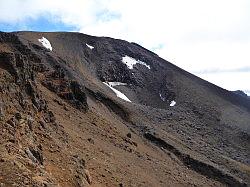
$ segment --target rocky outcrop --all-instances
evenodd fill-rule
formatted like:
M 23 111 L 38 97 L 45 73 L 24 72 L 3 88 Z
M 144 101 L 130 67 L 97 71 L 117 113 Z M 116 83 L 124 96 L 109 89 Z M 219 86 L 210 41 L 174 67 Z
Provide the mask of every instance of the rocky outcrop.
M 16 83 L 20 85 L 21 84 L 26 82 L 29 80 L 35 81 L 34 80 L 34 73 L 32 70 L 32 66 L 28 62 L 27 56 L 19 54 L 11 53 L 7 53 L 5 52 L 0 54 L 0 59 L 1 63 L 0 67 L 3 69 L 7 70 L 14 78 Z
M 92 185 L 92 178 L 89 172 L 86 168 L 86 164 L 84 159 L 83 158 L 79 158 L 79 156 L 78 155 L 74 155 L 72 159 L 73 159 L 75 167 L 75 177 L 76 183 L 78 187 L 82 187 L 89 186 L 91 183 Z
M 5 161 L 1 164 L 0 168 L 5 168 L 6 173 L 10 172 L 7 168 L 18 171 L 21 176 L 25 172 L 29 177 L 17 179 L 15 185 L 14 178 L 6 179 L 5 183 L 9 185 L 14 185 L 21 186 L 25 183 L 36 186 L 42 186 L 41 181 L 39 181 L 39 185 L 36 185 L 37 181 L 33 180 L 27 181 L 27 178 L 31 178 L 35 176 L 35 173 L 30 172 L 39 169 L 39 172 L 45 173 L 43 166 L 44 162 L 44 158 L 42 146 L 40 139 L 40 134 L 43 134 L 55 132 L 59 134 L 63 132 L 63 129 L 57 125 L 57 121 L 52 111 L 51 112 L 48 108 L 47 102 L 43 96 L 39 87 L 40 82 L 37 78 L 38 71 L 37 64 L 41 63 L 41 59 L 34 54 L 14 36 L 11 34 L 0 34 L 0 41 L 5 44 L 11 41 L 12 52 L 0 52 L 0 70 L 1 74 L 0 81 L 0 130 L 1 138 L 0 142 L 1 156 Z M 44 179 L 48 185 L 54 183 L 54 178 L 44 173 Z M 45 121 L 42 129 L 39 120 Z M 8 165 L 14 162 L 14 166 Z M 21 166 L 23 170 L 19 170 Z
M 242 180 L 237 178 L 226 172 L 217 168 L 216 166 L 206 163 L 194 158 L 188 154 L 179 150 L 179 149 L 167 142 L 163 139 L 159 137 L 158 137 L 152 133 L 148 132 L 146 132 L 145 134 L 144 132 L 144 137 L 156 145 L 163 149 L 165 149 L 169 151 L 175 155 L 176 156 L 188 167 L 210 178 L 212 178 L 230 186 L 248 187 L 246 183 L 242 182 Z
M 57 59 L 51 56 L 46 55 L 46 58 L 53 64 L 48 64 L 48 62 L 43 62 L 42 56 L 37 55 L 31 51 L 28 47 L 22 44 L 16 35 L 4 33 L 1 33 L 0 41 L 5 42 L 11 42 L 16 44 L 16 49 L 21 52 L 19 53 L 4 52 L 0 53 L 0 68 L 7 70 L 13 77 L 16 83 L 21 86 L 26 88 L 27 94 L 31 96 L 34 105 L 40 110 L 41 110 L 45 107 L 43 101 L 39 100 L 37 95 L 34 91 L 36 86 L 34 83 L 35 77 L 38 72 L 44 74 L 46 78 L 42 82 L 42 84 L 52 91 L 54 92 L 64 99 L 65 99 L 78 109 L 85 111 L 88 109 L 87 102 L 87 98 L 85 92 L 85 88 L 76 81 L 72 81 L 72 76 L 62 65 Z
M 76 108 L 83 111 L 87 111 L 88 110 L 87 99 L 84 87 L 80 85 L 77 81 L 72 81 L 65 77 L 64 76 L 64 72 L 60 68 L 59 71 L 54 71 L 49 75 L 47 75 L 46 79 L 42 81 L 42 84 L 47 88 L 58 95 L 59 96 L 64 99 L 71 104 Z
M 40 144 L 37 148 L 32 148 L 34 147 L 29 148 L 28 147 L 25 151 L 28 156 L 34 163 L 38 163 L 42 165 L 43 165 L 43 161 L 44 161 L 43 159 L 42 148 Z

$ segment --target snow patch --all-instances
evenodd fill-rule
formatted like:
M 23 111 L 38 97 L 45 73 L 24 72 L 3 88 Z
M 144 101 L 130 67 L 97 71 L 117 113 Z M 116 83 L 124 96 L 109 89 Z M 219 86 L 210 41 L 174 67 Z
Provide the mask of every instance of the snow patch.
M 129 69 L 133 69 L 133 66 L 136 64 L 140 64 L 146 66 L 149 70 L 150 68 L 150 66 L 146 64 L 146 63 L 139 60 L 137 60 L 133 58 L 126 55 L 125 57 L 122 57 L 122 62 L 127 65 L 127 66 Z
M 161 100 L 165 102 L 165 97 L 160 94 L 162 93 L 159 93 L 159 95 L 161 99 Z
M 86 46 L 92 50 L 94 47 L 86 43 Z
M 109 83 L 103 82 L 106 86 L 108 86 L 111 90 L 115 92 L 116 96 L 126 101 L 131 102 L 123 93 L 116 89 L 112 87 L 112 85 L 108 82 Z
M 38 40 L 43 46 L 51 51 L 52 51 L 52 47 L 49 41 L 49 40 L 44 37 L 40 38 L 42 39 L 38 39 Z
M 123 86 L 128 84 L 127 83 L 117 82 L 108 82 L 110 86 L 113 86 L 111 87 L 116 86 L 121 86 L 119 85 Z
M 176 105 L 176 101 L 172 100 L 170 103 L 170 107 L 172 107 Z

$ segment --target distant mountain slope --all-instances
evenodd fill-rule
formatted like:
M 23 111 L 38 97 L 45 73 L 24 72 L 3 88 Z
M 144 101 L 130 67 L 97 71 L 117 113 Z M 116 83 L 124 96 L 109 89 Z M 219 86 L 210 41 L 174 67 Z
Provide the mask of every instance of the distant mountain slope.
M 152 52 L 135 43 L 104 37 L 95 37 L 78 33 L 63 33 L 22 32 L 6 33 L 1 32 L 0 37 L 0 132 L 1 133 L 0 182 L 8 186 L 16 184 L 20 186 L 30 185 L 37 186 L 55 185 L 66 186 L 187 186 L 246 186 L 250 184 L 250 100 L 241 94 L 230 92 L 197 77 L 164 60 Z
M 233 91 L 233 93 L 240 95 L 244 97 L 248 97 L 246 98 L 250 99 L 250 97 L 244 92 L 240 90 L 235 90 L 237 91 Z

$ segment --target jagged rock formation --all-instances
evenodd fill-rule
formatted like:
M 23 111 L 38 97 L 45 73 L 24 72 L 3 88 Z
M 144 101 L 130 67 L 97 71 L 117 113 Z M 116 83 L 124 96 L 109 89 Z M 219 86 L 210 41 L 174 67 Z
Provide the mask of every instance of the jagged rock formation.
M 220 88 L 197 77 L 177 67 L 137 44 L 103 37 L 95 37 L 77 33 L 56 33 L 17 32 L 13 33 L 0 33 L 0 133 L 1 137 L 0 154 L 0 186 L 99 186 L 208 186 L 246 186 L 250 184 L 249 164 L 250 146 L 250 102 L 248 98 Z M 50 44 L 49 48 L 39 41 L 40 38 L 45 38 Z M 131 102 L 121 99 L 119 93 L 124 94 Z M 123 57 L 127 59 L 126 64 Z

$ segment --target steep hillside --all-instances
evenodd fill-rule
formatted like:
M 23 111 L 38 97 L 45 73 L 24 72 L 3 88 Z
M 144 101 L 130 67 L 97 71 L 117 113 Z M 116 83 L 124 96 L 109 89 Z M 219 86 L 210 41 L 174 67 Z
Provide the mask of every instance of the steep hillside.
M 222 89 L 187 72 L 166 61 L 150 51 L 134 43 L 103 37 L 95 37 L 77 33 L 63 33 L 16 32 L 12 33 L 0 33 L 0 132 L 1 136 L 0 173 L 0 186 L 138 186 L 250 186 L 250 100 L 243 95 Z

